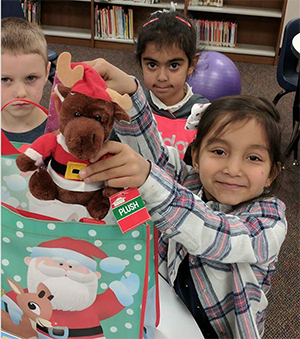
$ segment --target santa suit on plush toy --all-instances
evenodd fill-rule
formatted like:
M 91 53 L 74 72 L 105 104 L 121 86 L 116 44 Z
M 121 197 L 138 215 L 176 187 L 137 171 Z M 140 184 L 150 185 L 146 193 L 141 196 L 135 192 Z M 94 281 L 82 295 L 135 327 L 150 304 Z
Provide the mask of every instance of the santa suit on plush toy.
M 81 192 L 96 191 L 103 187 L 103 182 L 85 183 L 78 175 L 79 170 L 91 163 L 87 160 L 80 160 L 74 157 L 70 154 L 63 135 L 61 133 L 57 135 L 51 134 L 46 134 L 35 141 L 33 145 L 24 152 L 28 156 L 37 162 L 34 163 L 38 166 L 43 164 L 45 159 L 51 156 L 51 159 L 48 165 L 47 169 L 56 185 L 67 190 Z M 74 173 L 74 165 L 71 164 L 76 164 L 76 173 Z
M 37 326 L 39 338 L 98 338 L 105 339 L 102 326 L 100 322 L 115 315 L 126 307 L 133 303 L 133 296 L 139 289 L 139 279 L 136 274 L 132 274 L 127 278 L 111 282 L 108 289 L 101 294 L 97 294 L 98 287 L 101 274 L 96 271 L 96 262 L 94 258 L 102 259 L 100 263 L 101 268 L 107 268 L 110 264 L 114 265 L 116 258 L 110 258 L 101 250 L 89 242 L 65 237 L 42 243 L 33 249 L 31 256 L 24 259 L 29 268 L 27 278 L 28 292 L 35 292 L 39 283 L 43 282 L 48 288 L 54 297 L 51 301 L 53 312 L 50 320 L 52 328 Z M 126 266 L 120 258 L 116 266 L 121 270 Z M 8 296 L 14 299 L 13 292 L 9 292 Z M 112 272 L 117 270 L 112 267 Z
M 91 163 L 87 160 L 81 160 L 71 155 L 66 144 L 64 135 L 61 133 L 56 136 L 56 135 L 49 133 L 37 139 L 24 153 L 34 161 L 37 166 L 41 166 L 47 158 L 52 156 L 47 169 L 53 180 L 58 186 L 67 190 L 81 192 L 96 191 L 103 187 L 103 183 L 99 182 L 86 184 L 78 175 L 79 171 Z M 103 79 L 91 68 L 83 63 L 74 63 L 70 65 L 73 69 L 76 65 L 80 65 L 84 67 L 84 77 L 75 83 L 72 88 L 72 93 L 80 93 L 92 98 L 100 99 L 111 102 L 111 99 L 108 93 L 106 92 L 107 86 Z M 55 92 L 62 103 L 65 98 L 61 95 L 56 86 Z

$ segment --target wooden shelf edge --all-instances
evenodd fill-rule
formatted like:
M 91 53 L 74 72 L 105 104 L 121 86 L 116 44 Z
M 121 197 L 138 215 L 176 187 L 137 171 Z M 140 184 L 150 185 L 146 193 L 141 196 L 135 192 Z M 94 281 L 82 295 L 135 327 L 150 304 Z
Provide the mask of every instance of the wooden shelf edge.
M 42 25 L 41 27 L 43 31 L 46 36 L 52 36 L 69 38 L 82 39 L 91 39 L 91 31 L 88 29 L 84 29 L 69 27 L 60 26 L 56 26 Z
M 115 43 L 126 44 L 135 44 L 134 40 L 132 39 L 116 38 L 100 38 L 96 36 L 94 38 L 95 41 L 107 42 L 111 43 L 111 42 Z
M 127 44 L 116 42 L 103 41 L 99 40 L 94 40 L 94 47 L 97 48 L 107 49 L 122 50 L 135 50 L 135 45 L 133 44 Z
M 253 63 L 260 64 L 275 65 L 275 57 L 266 57 L 250 55 L 240 54 L 236 54 L 222 53 L 225 55 L 233 61 L 236 62 Z
M 192 5 L 188 7 L 188 11 L 206 12 L 210 12 L 224 14 L 230 14 L 248 16 L 270 17 L 273 18 L 281 18 L 282 14 L 280 10 L 276 9 L 267 9 L 255 7 L 240 6 L 236 6 L 224 5 L 223 7 L 201 6 L 192 6 Z
M 61 44 L 70 45 L 76 45 L 86 47 L 93 47 L 90 39 L 82 39 L 63 37 L 51 36 L 47 36 L 46 34 L 46 39 L 47 43 Z
M 115 1 L 105 1 L 97 0 L 93 2 L 96 4 L 97 4 L 114 5 L 125 6 L 140 7 L 155 8 L 168 9 L 171 7 L 169 3 L 157 3 L 151 4 L 139 2 L 127 1 L 121 1 L 123 0 Z M 178 10 L 182 10 L 184 9 L 184 5 L 180 3 L 178 3 L 176 9 Z
M 232 54 L 251 55 L 256 56 L 269 57 L 274 58 L 275 56 L 275 51 L 274 47 L 268 46 L 257 45 L 247 44 L 237 44 L 236 47 L 227 47 L 208 45 L 200 45 L 200 51 L 201 49 L 218 52 Z

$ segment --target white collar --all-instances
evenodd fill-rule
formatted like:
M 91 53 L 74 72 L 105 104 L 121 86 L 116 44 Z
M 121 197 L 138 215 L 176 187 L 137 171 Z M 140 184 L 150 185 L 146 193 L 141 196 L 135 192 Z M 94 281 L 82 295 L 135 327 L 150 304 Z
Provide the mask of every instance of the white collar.
M 59 133 L 57 136 L 57 143 L 60 144 L 63 149 L 68 153 L 70 153 L 67 146 L 65 141 L 65 137 L 61 134 L 63 133 Z
M 167 110 L 173 112 L 174 112 L 178 110 L 190 99 L 193 94 L 192 89 L 186 82 L 185 85 L 184 90 L 186 94 L 183 99 L 179 102 L 174 105 L 170 106 L 167 106 L 150 91 L 150 96 L 153 102 L 158 108 L 159 109 Z

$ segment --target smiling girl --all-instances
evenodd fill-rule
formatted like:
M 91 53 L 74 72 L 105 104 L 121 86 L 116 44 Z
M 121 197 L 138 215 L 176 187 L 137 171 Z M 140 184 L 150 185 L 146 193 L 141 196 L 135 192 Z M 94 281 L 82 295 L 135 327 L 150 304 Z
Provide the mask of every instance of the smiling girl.
M 133 108 L 127 112 L 131 115 L 131 124 L 115 122 L 115 130 L 123 143 L 108 141 L 94 161 L 107 153 L 115 154 L 110 158 L 96 162 L 81 172 L 86 182 L 105 181 L 112 187 L 137 187 L 161 236 L 159 246 L 160 261 L 166 263 L 169 283 L 184 302 L 194 317 L 205 338 L 262 338 L 268 302 L 266 296 L 269 291 L 280 249 L 287 231 L 284 203 L 273 195 L 282 164 L 281 153 L 281 136 L 280 117 L 278 111 L 265 99 L 246 96 L 234 96 L 221 98 L 208 105 L 199 104 L 193 111 L 187 122 L 187 129 L 197 129 L 197 135 L 191 146 L 192 166 L 182 161 L 176 149 L 164 145 L 143 92 L 137 81 L 99 58 L 94 66 L 113 89 L 132 95 Z

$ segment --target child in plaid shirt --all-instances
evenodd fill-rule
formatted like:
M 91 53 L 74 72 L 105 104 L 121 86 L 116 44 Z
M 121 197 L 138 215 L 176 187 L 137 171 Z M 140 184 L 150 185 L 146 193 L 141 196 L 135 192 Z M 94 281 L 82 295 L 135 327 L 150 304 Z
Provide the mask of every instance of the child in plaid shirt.
M 154 222 L 161 233 L 159 248 L 160 260 L 167 262 L 169 283 L 191 311 L 205 338 L 259 338 L 263 335 L 266 310 L 268 303 L 266 296 L 270 288 L 270 279 L 275 270 L 275 264 L 287 230 L 284 204 L 273 195 L 282 164 L 280 147 L 281 141 L 280 117 L 278 112 L 266 99 L 243 96 L 236 96 L 218 99 L 211 104 L 200 105 L 194 109 L 187 123 L 187 128 L 197 128 L 197 135 L 191 146 L 192 166 L 185 164 L 180 158 L 176 149 L 164 146 L 150 108 L 139 84 L 136 80 L 102 59 L 94 60 L 94 66 L 107 82 L 108 86 L 120 92 L 132 95 L 133 106 L 128 112 L 131 117 L 131 124 L 116 123 L 115 129 L 123 143 L 108 141 L 92 164 L 80 173 L 87 183 L 100 180 L 113 187 L 138 187 Z M 106 152 L 116 155 L 101 161 L 96 161 Z

